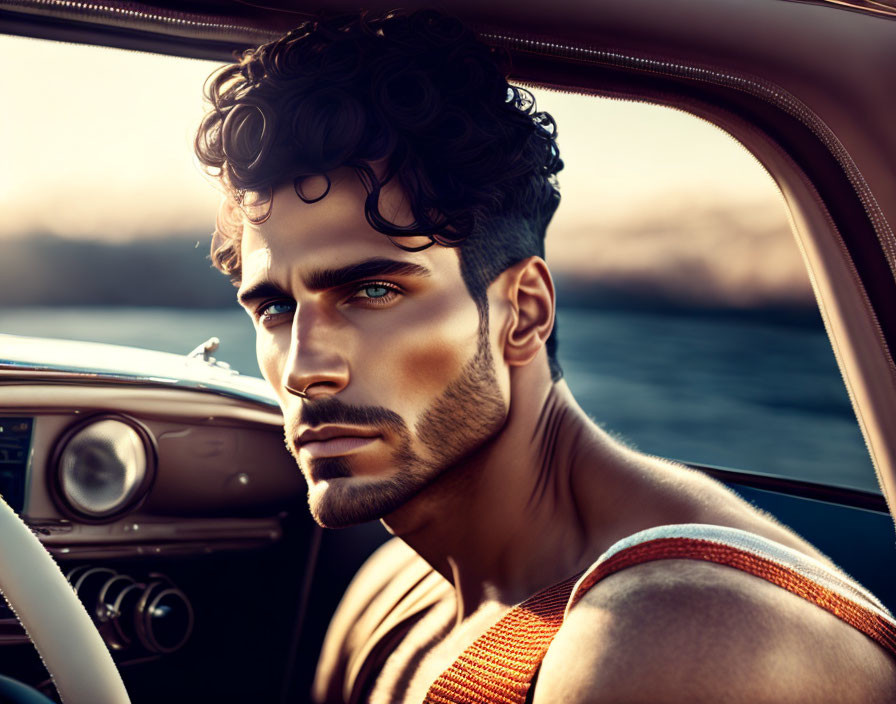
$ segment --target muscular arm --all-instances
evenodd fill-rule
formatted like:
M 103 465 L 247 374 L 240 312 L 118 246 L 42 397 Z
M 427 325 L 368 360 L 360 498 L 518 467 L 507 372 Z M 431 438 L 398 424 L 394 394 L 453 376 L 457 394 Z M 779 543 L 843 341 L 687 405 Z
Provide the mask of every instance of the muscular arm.
M 626 569 L 604 580 L 573 608 L 545 658 L 535 691 L 534 704 L 563 701 L 572 704 L 653 702 L 657 704 L 720 702 L 743 704 L 768 701 L 783 704 L 833 702 L 892 703 L 896 694 L 896 669 L 892 660 L 876 643 L 826 611 L 759 578 L 719 565 L 683 560 L 666 560 Z

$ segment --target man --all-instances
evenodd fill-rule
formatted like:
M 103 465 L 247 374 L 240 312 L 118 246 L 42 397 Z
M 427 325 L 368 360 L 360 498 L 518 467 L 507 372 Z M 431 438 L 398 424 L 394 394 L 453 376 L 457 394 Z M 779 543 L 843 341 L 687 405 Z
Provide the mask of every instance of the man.
M 832 567 L 814 548 L 710 479 L 673 463 L 640 454 L 614 441 L 581 411 L 561 377 L 554 340 L 554 288 L 542 257 L 544 232 L 559 201 L 554 176 L 561 167 L 552 118 L 537 111 L 527 92 L 507 86 L 500 61 L 457 22 L 431 12 L 306 24 L 218 72 L 207 88 L 212 107 L 196 139 L 198 156 L 232 196 L 221 211 L 212 258 L 239 286 L 239 301 L 256 322 L 259 368 L 280 397 L 287 443 L 307 480 L 310 510 L 321 526 L 338 527 L 380 518 L 397 539 L 380 550 L 360 572 L 334 618 L 319 664 L 315 695 L 319 701 L 748 702 L 885 702 L 896 690 L 896 669 L 886 647 L 896 630 L 880 605 Z

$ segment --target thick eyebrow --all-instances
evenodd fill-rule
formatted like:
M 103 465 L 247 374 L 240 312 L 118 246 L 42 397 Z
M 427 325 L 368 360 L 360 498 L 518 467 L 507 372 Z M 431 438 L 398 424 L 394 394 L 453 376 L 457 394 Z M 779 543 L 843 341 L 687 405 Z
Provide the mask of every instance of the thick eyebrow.
M 430 270 L 418 264 L 410 262 L 383 258 L 372 258 L 337 269 L 319 269 L 310 272 L 304 279 L 305 286 L 310 290 L 317 291 L 340 287 L 360 280 L 388 276 L 406 276 L 427 277 L 431 275 Z
M 359 280 L 389 276 L 408 276 L 427 277 L 431 275 L 431 271 L 425 267 L 415 263 L 384 258 L 373 258 L 336 269 L 320 269 L 310 272 L 304 279 L 305 286 L 312 291 L 318 291 L 341 287 Z M 239 290 L 237 296 L 238 302 L 245 307 L 252 301 L 264 298 L 290 297 L 281 287 L 268 280 L 263 280 Z
M 244 289 L 240 289 L 237 294 L 237 300 L 241 306 L 247 307 L 251 301 L 258 300 L 264 298 L 276 298 L 289 296 L 279 286 L 269 281 L 260 281 Z

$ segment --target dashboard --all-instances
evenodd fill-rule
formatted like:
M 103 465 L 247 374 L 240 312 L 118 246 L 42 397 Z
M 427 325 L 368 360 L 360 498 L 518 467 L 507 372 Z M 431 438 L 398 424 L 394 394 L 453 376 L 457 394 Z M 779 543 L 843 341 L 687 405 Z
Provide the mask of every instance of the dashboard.
M 282 648 L 295 606 L 312 529 L 308 525 L 304 479 L 284 446 L 281 415 L 276 407 L 234 395 L 142 383 L 114 383 L 101 379 L 65 383 L 0 371 L 0 493 L 51 553 L 81 599 L 119 663 L 152 661 L 182 650 L 195 670 L 202 671 L 201 651 L 208 667 L 221 666 L 220 652 L 208 655 L 217 643 L 236 653 L 256 649 L 261 660 L 270 649 Z M 0 610 L 0 650 L 16 676 L 27 681 L 28 666 L 9 654 L 30 641 L 5 603 Z M 268 631 L 266 647 L 258 647 L 255 619 L 267 610 L 279 615 L 278 631 Z M 258 609 L 239 612 L 233 606 L 242 600 L 263 603 Z M 242 663 L 251 662 L 251 654 L 243 654 Z M 151 691 L 149 684 L 130 689 Z
M 292 458 L 284 448 L 280 413 L 211 394 L 181 390 L 97 385 L 3 384 L 0 406 L 0 486 L 7 501 L 19 511 L 54 555 L 75 557 L 124 556 L 173 551 L 191 553 L 278 539 L 279 535 L 278 512 L 304 495 L 304 482 Z

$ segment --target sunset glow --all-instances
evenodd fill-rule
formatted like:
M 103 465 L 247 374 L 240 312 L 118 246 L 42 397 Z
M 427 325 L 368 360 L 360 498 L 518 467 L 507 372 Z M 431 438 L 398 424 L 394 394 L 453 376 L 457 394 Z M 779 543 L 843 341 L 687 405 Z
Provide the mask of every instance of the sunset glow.
M 209 184 L 192 156 L 192 137 L 204 110 L 201 85 L 218 63 L 5 36 L 0 39 L 0 48 L 28 71 L 5 71 L 0 78 L 1 94 L 15 97 L 15 108 L 0 112 L 3 164 L 0 174 L 0 239 L 44 233 L 76 238 L 119 240 L 177 234 L 202 239 L 211 231 L 220 194 Z M 549 259 L 555 267 L 594 274 L 634 275 L 675 261 L 696 262 L 720 280 L 756 280 L 759 265 L 766 280 L 755 285 L 788 288 L 797 276 L 799 291 L 806 292 L 805 276 L 788 228 L 784 204 L 769 175 L 745 149 L 717 127 L 683 112 L 642 104 L 536 90 L 537 105 L 553 114 L 558 124 L 560 149 L 566 165 L 560 176 L 563 201 L 548 238 Z M 762 262 L 750 255 L 757 240 L 763 240 Z M 724 256 L 729 246 L 738 256 Z

